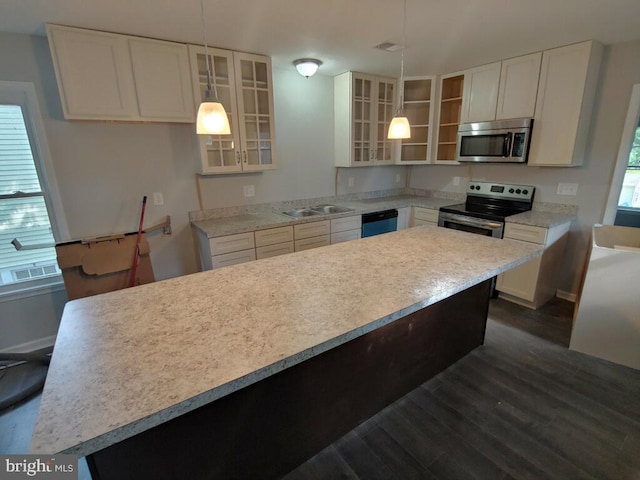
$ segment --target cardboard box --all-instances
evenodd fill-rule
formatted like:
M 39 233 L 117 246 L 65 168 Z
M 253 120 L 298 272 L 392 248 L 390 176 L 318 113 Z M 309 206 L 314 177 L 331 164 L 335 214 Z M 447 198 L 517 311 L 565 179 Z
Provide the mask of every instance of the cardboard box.
M 85 297 L 129 287 L 131 271 L 134 257 L 137 233 L 113 236 L 56 245 L 58 265 L 61 269 L 65 286 L 69 300 Z M 150 248 L 146 237 L 143 233 L 140 244 L 140 255 L 136 275 L 136 285 L 154 282 L 155 279 L 150 259 Z

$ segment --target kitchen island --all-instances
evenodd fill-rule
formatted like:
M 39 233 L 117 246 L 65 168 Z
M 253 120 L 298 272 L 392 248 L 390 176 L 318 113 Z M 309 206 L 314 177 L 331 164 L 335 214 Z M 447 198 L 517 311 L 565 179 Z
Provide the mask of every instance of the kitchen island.
M 69 453 L 87 457 L 94 478 L 266 478 L 280 476 L 299 462 L 482 343 L 489 298 L 488 279 L 542 253 L 538 246 L 425 226 L 176 278 L 69 302 L 64 311 L 32 441 L 31 453 Z

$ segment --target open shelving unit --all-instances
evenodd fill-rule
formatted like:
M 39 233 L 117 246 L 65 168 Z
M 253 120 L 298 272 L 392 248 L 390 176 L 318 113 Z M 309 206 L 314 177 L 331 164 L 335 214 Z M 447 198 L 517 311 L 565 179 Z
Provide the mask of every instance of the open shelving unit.
M 445 162 L 450 163 L 455 162 L 458 127 L 460 123 L 464 82 L 464 73 L 452 76 L 442 78 L 440 100 L 440 111 L 438 127 L 438 142 L 437 147 L 436 162 Z
M 429 163 L 431 154 L 430 143 L 430 129 L 433 122 L 434 109 L 432 107 L 432 101 L 435 97 L 435 76 L 408 78 L 404 80 L 404 111 L 411 125 L 411 138 L 402 140 L 401 145 L 401 150 L 398 164 L 420 164 Z

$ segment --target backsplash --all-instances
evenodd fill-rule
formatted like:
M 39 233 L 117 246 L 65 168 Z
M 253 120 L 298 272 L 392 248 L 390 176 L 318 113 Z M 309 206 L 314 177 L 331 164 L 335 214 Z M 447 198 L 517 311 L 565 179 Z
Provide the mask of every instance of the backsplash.
M 283 211 L 307 207 L 320 204 L 338 204 L 342 202 L 354 201 L 375 198 L 391 197 L 408 195 L 449 200 L 453 202 L 464 202 L 466 197 L 464 193 L 436 191 L 414 188 L 399 188 L 366 192 L 362 192 L 323 197 L 257 204 L 243 205 L 202 210 L 189 212 L 189 218 L 190 222 L 218 218 L 277 211 Z M 575 215 L 577 211 L 577 206 L 533 201 L 533 211 L 564 213 Z

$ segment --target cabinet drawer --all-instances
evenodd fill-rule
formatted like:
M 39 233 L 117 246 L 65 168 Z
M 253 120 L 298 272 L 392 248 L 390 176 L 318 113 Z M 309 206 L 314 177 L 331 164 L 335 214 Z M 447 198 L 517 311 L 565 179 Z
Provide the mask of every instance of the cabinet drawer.
M 243 263 L 256 260 L 256 256 L 255 249 L 252 249 L 229 253 L 220 255 L 212 256 L 212 267 L 216 268 Z
M 421 220 L 433 223 L 437 223 L 438 219 L 439 211 L 432 209 L 420 207 L 413 207 L 413 216 L 414 224 L 417 225 L 416 220 Z
M 296 240 L 308 238 L 323 235 L 330 235 L 330 223 L 329 219 L 324 221 L 321 221 L 295 225 L 294 226 L 294 236 Z
M 426 225 L 437 226 L 437 223 L 435 222 L 419 219 L 415 219 L 412 226 L 417 226 Z
M 361 229 L 355 230 L 350 230 L 334 233 L 331 234 L 331 244 L 339 243 L 347 241 L 355 240 L 361 238 Z
M 360 215 L 345 217 L 331 220 L 331 233 L 333 234 L 338 232 L 342 232 L 350 230 L 360 229 L 362 224 L 362 216 Z
M 256 255 L 257 259 L 267 258 L 290 253 L 294 253 L 294 244 L 293 241 L 271 245 L 258 247 L 256 249 Z
M 547 237 L 547 229 L 540 227 L 509 223 L 505 224 L 504 238 L 514 239 L 544 245 Z
M 249 249 L 253 249 L 255 245 L 254 240 L 254 233 L 251 232 L 212 238 L 209 240 L 210 248 L 212 256 Z
M 293 226 L 284 226 L 286 227 L 281 227 L 264 230 L 255 231 L 255 246 L 260 247 L 293 241 Z
M 330 235 L 323 235 L 317 237 L 307 238 L 295 241 L 295 252 L 315 248 L 330 245 Z

